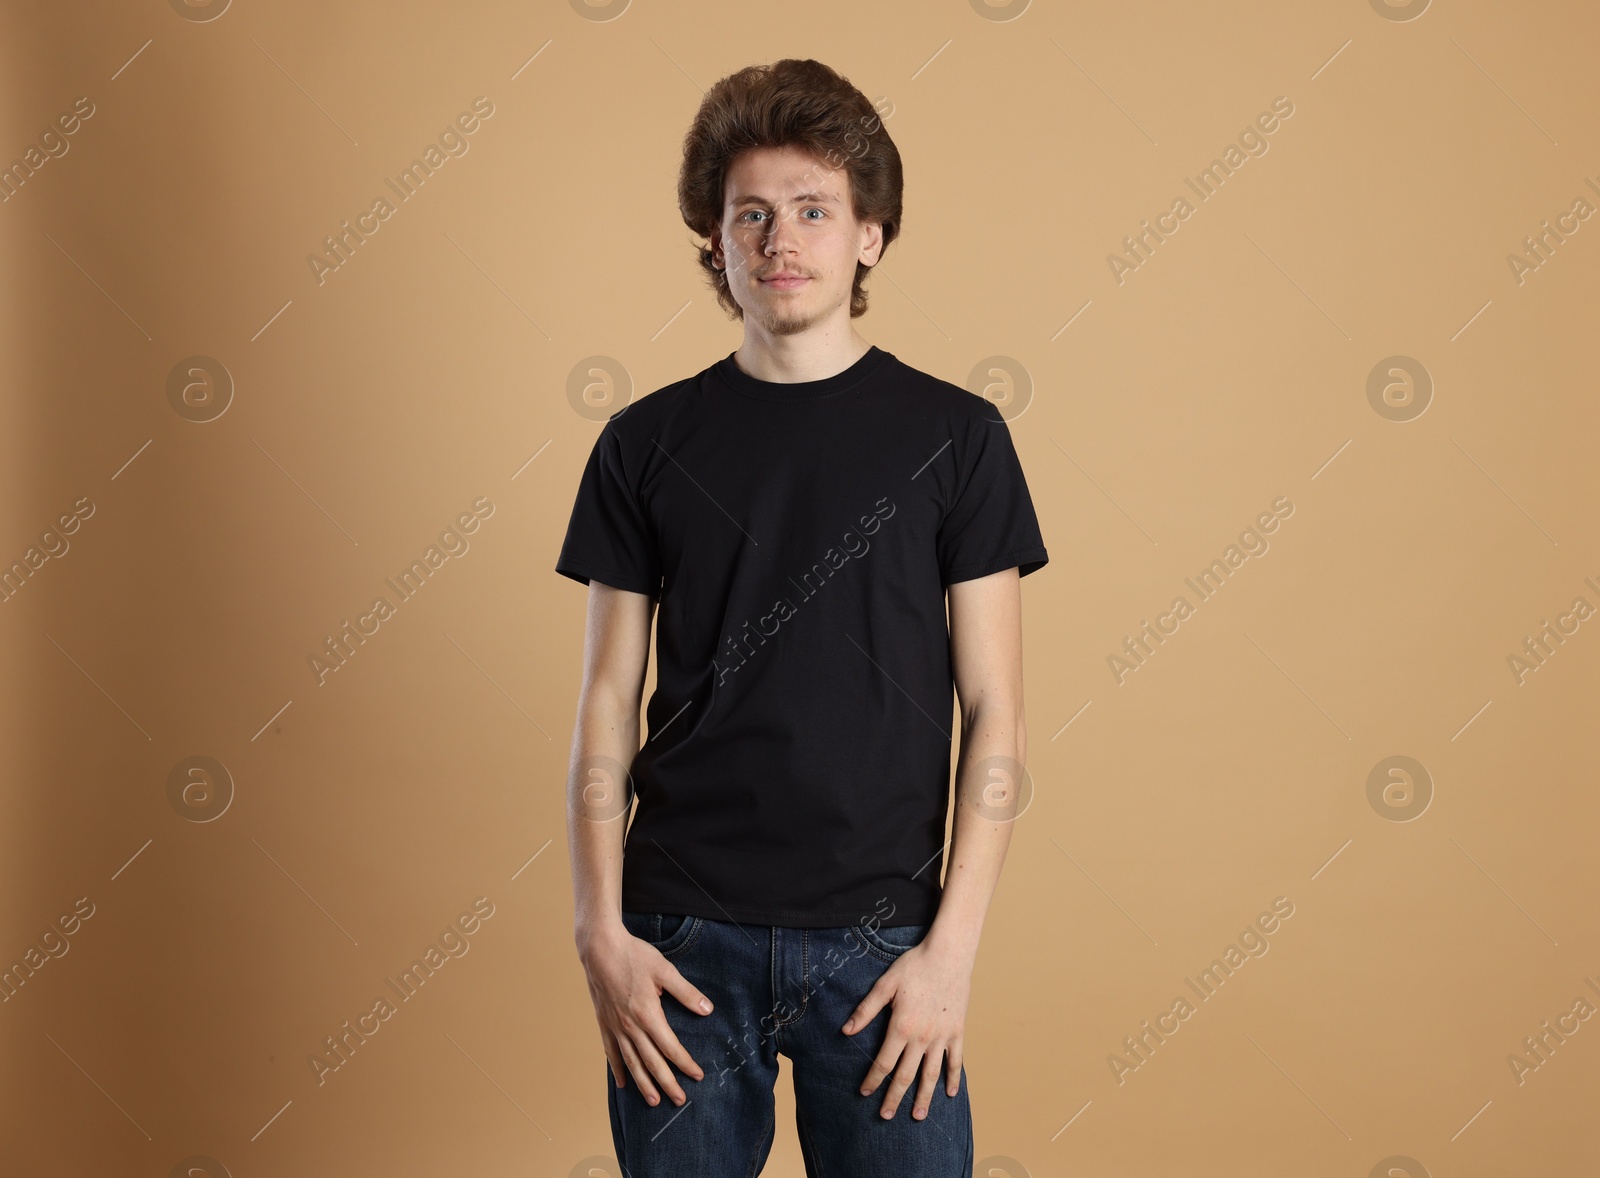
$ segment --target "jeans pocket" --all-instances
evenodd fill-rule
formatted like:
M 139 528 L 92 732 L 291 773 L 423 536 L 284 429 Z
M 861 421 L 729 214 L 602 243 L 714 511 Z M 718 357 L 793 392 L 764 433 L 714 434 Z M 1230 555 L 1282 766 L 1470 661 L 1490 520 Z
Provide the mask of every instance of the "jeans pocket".
M 866 950 L 883 959 L 893 961 L 924 939 L 931 926 L 925 923 L 910 925 L 874 928 L 866 924 L 851 926 L 849 930 L 851 936 Z
M 697 933 L 704 920 L 700 917 L 677 914 L 653 912 L 631 912 L 624 910 L 622 916 L 624 927 L 634 936 L 650 944 L 663 954 L 669 956 L 683 949 Z

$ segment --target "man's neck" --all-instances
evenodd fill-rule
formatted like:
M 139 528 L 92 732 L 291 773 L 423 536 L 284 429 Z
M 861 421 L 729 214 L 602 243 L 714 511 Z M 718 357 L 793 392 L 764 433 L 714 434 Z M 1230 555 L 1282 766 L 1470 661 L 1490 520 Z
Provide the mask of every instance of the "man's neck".
M 860 360 L 873 346 L 851 328 L 846 334 L 834 339 L 814 338 L 808 333 L 796 336 L 765 337 L 747 331 L 743 342 L 734 355 L 739 368 L 756 379 L 778 383 L 794 383 L 824 379 L 844 371 Z

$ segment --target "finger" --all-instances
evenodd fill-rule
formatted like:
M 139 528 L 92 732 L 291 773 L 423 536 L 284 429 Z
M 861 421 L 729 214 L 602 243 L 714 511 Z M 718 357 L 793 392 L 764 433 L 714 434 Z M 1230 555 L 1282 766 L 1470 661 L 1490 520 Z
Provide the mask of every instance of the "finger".
M 648 1072 L 640 1060 L 629 1038 L 625 1035 L 618 1035 L 617 1040 L 619 1050 L 624 1056 L 628 1072 L 633 1078 L 642 1095 L 649 1105 L 659 1104 L 659 1095 L 649 1077 Z
M 683 1045 L 663 1015 L 658 1025 L 653 1021 L 647 1029 L 652 1039 L 652 1044 L 661 1055 L 675 1064 L 678 1068 L 698 1081 L 704 1079 L 704 1071 Z
M 649 1073 L 675 1104 L 682 1105 L 687 1099 L 669 1063 L 661 1054 L 650 1031 L 643 1027 L 639 1027 L 633 1038 L 634 1046 Z
M 842 1028 L 845 1034 L 853 1034 L 870 1023 L 877 1014 L 896 992 L 893 983 L 886 984 L 885 979 L 889 976 L 885 973 L 874 985 L 854 1010 Z
M 660 979 L 664 984 L 664 988 L 675 997 L 689 1010 L 702 1015 L 707 1015 L 713 1012 L 714 1005 L 706 995 L 686 979 L 675 967 L 668 963 L 669 972 L 665 977 Z
M 620 1052 L 616 1044 L 615 1039 L 608 1030 L 602 1028 L 601 1035 L 605 1054 L 609 1065 L 612 1082 L 619 1088 L 625 1086 L 624 1074 L 625 1066 Z
M 881 1112 L 885 1119 L 892 1118 L 904 1095 L 915 1079 L 919 1067 L 924 1056 L 924 1047 L 913 1043 L 904 1053 L 887 1090 Z
M 947 1050 L 947 1080 L 946 1089 L 948 1097 L 954 1097 L 958 1095 L 962 1068 L 961 1045 L 959 1039 L 954 1041 Z
M 884 1077 L 892 1072 L 906 1044 L 905 1036 L 891 1023 L 884 1042 L 873 1062 L 863 1083 L 861 1089 L 863 1095 L 870 1095 L 878 1088 Z
M 661 1052 L 681 1069 L 698 1081 L 704 1079 L 704 1070 L 680 1042 L 662 1010 L 659 1026 L 652 1021 L 651 1030 L 652 1036 Z M 709 999 L 668 962 L 666 974 L 658 977 L 667 992 L 680 1001 L 687 1009 L 697 1010 L 703 1002 L 706 1009 L 698 1011 L 703 1015 L 709 1014 L 713 1008 Z
M 940 1064 L 943 1052 L 938 1050 L 930 1050 L 925 1057 L 921 1071 L 917 1094 L 913 1103 L 912 1115 L 914 1119 L 922 1119 L 926 1117 L 933 1092 L 938 1083 Z

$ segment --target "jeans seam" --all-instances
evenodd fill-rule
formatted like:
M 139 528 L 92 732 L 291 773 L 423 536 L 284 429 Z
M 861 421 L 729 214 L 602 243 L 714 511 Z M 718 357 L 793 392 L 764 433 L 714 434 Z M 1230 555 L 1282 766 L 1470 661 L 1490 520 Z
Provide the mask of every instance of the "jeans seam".
M 823 1160 L 813 1135 L 809 1121 L 806 1117 L 797 1090 L 796 1095 L 799 1127 L 803 1134 L 807 1150 L 804 1159 L 807 1178 L 824 1178 Z
M 746 1170 L 746 1178 L 757 1178 L 763 1163 L 763 1149 L 770 1151 L 770 1147 L 775 1135 L 776 1118 L 775 1113 L 769 1122 L 769 1128 L 764 1140 L 758 1139 L 749 1165 Z
M 853 940 L 878 960 L 892 964 L 911 947 L 895 947 L 896 952 L 892 953 L 885 950 L 866 936 L 858 933 L 857 928 L 851 927 L 848 931 Z
M 809 929 L 802 929 L 802 967 L 801 978 L 802 1000 L 800 1011 L 793 1021 L 797 1023 L 804 1015 L 808 1009 L 810 992 L 809 983 Z
M 797 1023 L 804 1015 L 808 1007 L 809 995 L 809 929 L 800 929 L 802 940 L 802 1001 L 800 1009 L 793 1017 L 774 1023 L 775 1031 L 787 1028 Z M 776 978 L 776 962 L 775 947 L 776 937 L 774 937 L 773 957 L 774 961 L 774 978 Z M 773 994 L 777 995 L 777 987 L 775 982 Z
M 684 951 L 697 940 L 704 926 L 704 918 L 690 916 L 685 919 L 691 925 L 690 930 L 681 944 L 660 951 L 669 959 Z

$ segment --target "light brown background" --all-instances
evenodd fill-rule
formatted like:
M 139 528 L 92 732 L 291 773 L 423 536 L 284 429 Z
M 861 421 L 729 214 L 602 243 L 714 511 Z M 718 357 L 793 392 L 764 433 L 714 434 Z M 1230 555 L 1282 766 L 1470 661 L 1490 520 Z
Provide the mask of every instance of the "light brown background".
M 556 1174 L 611 1151 L 598 1037 L 572 939 L 563 791 L 579 668 L 584 590 L 551 571 L 597 421 L 573 410 L 567 382 L 586 357 L 609 357 L 641 396 L 732 351 L 740 336 L 703 287 L 673 197 L 682 134 L 707 85 L 746 63 L 815 55 L 885 102 L 907 173 L 905 231 L 873 278 L 864 335 L 914 365 L 959 383 L 994 354 L 1031 375 L 1031 402 L 1011 424 L 1053 559 L 1025 584 L 1030 771 L 1035 784 L 986 927 L 966 1029 L 979 1158 L 1001 1175 L 1365 1175 L 1389 1157 L 1404 1175 L 1578 1174 L 1595 1165 L 1600 1023 L 1588 1021 L 1520 1085 L 1506 1058 L 1600 981 L 1594 845 L 1598 618 L 1519 684 L 1506 658 L 1579 596 L 1598 607 L 1593 398 L 1600 221 L 1591 220 L 1519 285 L 1505 259 L 1600 180 L 1592 5 L 1439 3 L 1403 22 L 1369 4 L 1045 5 L 1009 10 L 962 3 L 325 5 L 233 3 L 225 12 L 147 2 L 6 6 L 0 161 L 14 160 L 83 95 L 97 112 L 0 212 L 5 342 L 0 562 L 10 565 L 82 495 L 95 513 L 0 611 L 5 766 L 0 961 L 13 961 L 82 896 L 95 913 L 0 1011 L 5 1173 L 162 1175 L 195 1154 L 254 1175 Z M 1280 495 L 1296 506 L 1270 544 L 1120 687 L 1106 659 Z M 496 508 L 460 555 L 320 687 L 307 659 L 481 495 Z M 496 913 L 427 987 L 320 1086 L 307 1060 L 480 895 Z M 1279 895 L 1296 906 L 1270 945 L 1120 1085 L 1106 1061 Z M 413 199 L 320 286 L 306 260 L 481 95 L 496 111 Z M 1280 95 L 1295 109 L 1239 173 L 1119 286 L 1105 261 Z M 193 354 L 220 361 L 237 386 L 226 414 L 197 424 L 168 404 L 168 373 Z M 1389 355 L 1413 357 L 1435 384 L 1426 413 L 1397 423 L 1368 404 L 1367 375 Z M 1368 802 L 1368 773 L 1391 755 L 1414 757 L 1432 778 L 1429 808 L 1403 823 Z M 232 775 L 229 809 L 203 824 L 167 802 L 168 773 L 201 754 Z M 769 1175 L 801 1174 L 786 1076 Z

